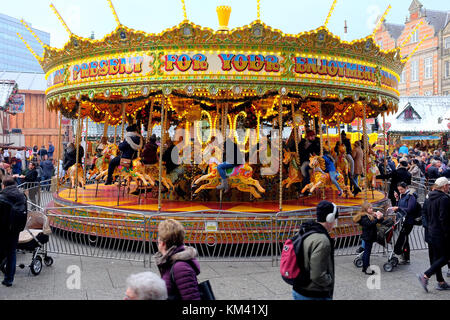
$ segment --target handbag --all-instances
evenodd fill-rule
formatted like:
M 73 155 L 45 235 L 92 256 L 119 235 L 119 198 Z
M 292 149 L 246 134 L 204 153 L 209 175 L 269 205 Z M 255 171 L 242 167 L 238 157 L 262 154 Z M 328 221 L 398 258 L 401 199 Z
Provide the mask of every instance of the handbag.
M 216 300 L 215 296 L 213 292 L 212 287 L 209 280 L 204 281 L 198 284 L 198 288 L 200 295 L 202 301 L 211 301 Z M 177 293 L 174 297 L 173 295 L 169 296 L 168 300 L 176 300 L 180 298 L 179 295 L 179 291 L 176 285 L 175 279 L 174 278 L 173 269 L 175 265 L 176 261 L 172 266 L 170 271 L 171 281 L 174 287 L 175 288 L 176 288 Z M 192 261 L 190 260 L 188 261 L 184 261 L 188 263 L 192 266 Z
M 131 167 L 132 162 L 131 159 L 121 158 L 120 162 L 120 166 L 121 166 L 125 168 L 130 169 Z

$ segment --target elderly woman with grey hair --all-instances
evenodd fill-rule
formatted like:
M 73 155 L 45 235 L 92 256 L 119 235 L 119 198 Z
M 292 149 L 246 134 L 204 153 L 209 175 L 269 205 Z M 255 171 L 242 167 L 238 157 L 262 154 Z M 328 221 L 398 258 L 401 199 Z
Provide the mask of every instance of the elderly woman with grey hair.
M 165 281 L 160 278 L 159 276 L 152 272 L 142 272 L 144 273 L 134 274 L 128 277 L 127 282 L 127 288 L 125 300 L 167 300 L 168 296 Z

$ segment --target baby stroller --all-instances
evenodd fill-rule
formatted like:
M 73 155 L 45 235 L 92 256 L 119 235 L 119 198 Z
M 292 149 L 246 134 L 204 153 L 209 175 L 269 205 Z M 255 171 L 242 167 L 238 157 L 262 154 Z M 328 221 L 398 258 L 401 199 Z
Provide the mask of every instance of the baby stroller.
M 394 256 L 393 248 L 396 243 L 393 243 L 394 235 L 395 231 L 399 229 L 398 226 L 401 220 L 395 221 L 395 218 L 389 218 L 385 218 L 383 222 L 377 225 L 377 243 L 387 250 L 389 253 L 389 245 L 393 246 L 392 247 L 392 252 L 388 256 L 388 261 L 383 266 L 384 271 L 388 272 L 392 272 L 393 268 L 397 266 L 399 262 L 398 258 Z M 363 260 L 362 258 L 364 251 L 361 251 L 354 260 L 354 265 L 360 269 L 363 265 Z
M 19 240 L 17 248 L 18 252 L 28 253 L 32 253 L 32 259 L 29 267 L 32 274 L 36 276 L 40 274 L 42 269 L 42 261 L 47 266 L 51 266 L 54 261 L 52 257 L 48 256 L 44 245 L 49 241 L 49 235 L 52 233 L 46 215 L 40 212 L 33 211 L 28 213 L 27 223 L 24 231 L 20 232 Z M 17 266 L 22 269 L 26 267 L 23 263 Z

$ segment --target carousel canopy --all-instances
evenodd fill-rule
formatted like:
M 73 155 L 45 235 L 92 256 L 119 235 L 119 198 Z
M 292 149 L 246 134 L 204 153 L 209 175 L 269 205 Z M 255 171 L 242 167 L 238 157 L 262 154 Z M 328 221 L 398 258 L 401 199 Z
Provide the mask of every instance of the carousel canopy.
M 231 11 L 230 7 L 223 6 L 217 8 L 221 28 L 216 30 L 196 25 L 186 18 L 177 26 L 156 34 L 131 29 L 121 24 L 110 1 L 117 23 L 117 28 L 99 41 L 80 37 L 72 33 L 52 5 L 52 7 L 70 34 L 70 41 L 61 49 L 45 46 L 44 57 L 36 56 L 45 71 L 48 88 L 46 92 L 48 108 L 55 110 L 61 110 L 65 116 L 74 118 L 81 106 L 81 118 L 88 116 L 96 122 L 108 121 L 113 124 L 120 123 L 124 105 L 127 116 L 134 115 L 148 105 L 152 99 L 168 98 L 169 107 L 182 117 L 192 110 L 212 108 L 219 103 L 231 103 L 229 111 L 245 102 L 250 102 L 264 117 L 273 114 L 274 106 L 283 97 L 283 104 L 295 105 L 294 110 L 317 117 L 319 108 L 323 108 L 323 119 L 330 125 L 337 123 L 351 123 L 355 117 L 363 117 L 362 110 L 365 105 L 367 117 L 375 117 L 381 113 L 396 111 L 399 97 L 398 87 L 399 77 L 405 62 L 401 57 L 399 49 L 384 51 L 376 44 L 372 34 L 363 39 L 347 42 L 332 34 L 325 25 L 311 31 L 294 34 L 286 34 L 263 23 L 259 19 L 245 26 L 229 30 L 227 26 Z

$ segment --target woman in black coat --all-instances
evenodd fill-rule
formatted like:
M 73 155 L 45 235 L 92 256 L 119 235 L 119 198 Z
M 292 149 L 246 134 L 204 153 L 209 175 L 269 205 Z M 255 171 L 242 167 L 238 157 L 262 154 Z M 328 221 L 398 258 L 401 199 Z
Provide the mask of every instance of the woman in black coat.
M 376 273 L 372 270 L 371 272 L 367 272 L 367 270 L 370 265 L 370 256 L 373 244 L 373 243 L 377 241 L 377 224 L 382 222 L 384 219 L 382 212 L 376 212 L 374 213 L 372 205 L 365 201 L 361 207 L 361 212 L 356 215 L 352 220 L 362 226 L 362 235 L 361 237 L 364 242 L 363 265 L 362 273 L 363 272 L 368 275 L 372 275 Z

